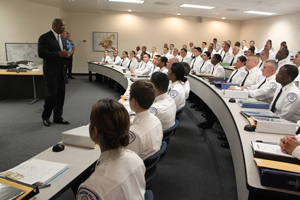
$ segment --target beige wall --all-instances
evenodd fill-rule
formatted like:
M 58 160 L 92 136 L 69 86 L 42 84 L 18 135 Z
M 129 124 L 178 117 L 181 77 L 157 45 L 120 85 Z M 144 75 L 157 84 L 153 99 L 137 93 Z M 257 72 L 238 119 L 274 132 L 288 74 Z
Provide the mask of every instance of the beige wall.
M 202 23 L 197 22 L 197 17 L 175 16 L 161 14 L 139 13 L 126 13 L 110 11 L 102 11 L 101 14 L 77 13 L 66 13 L 67 25 L 67 30 L 71 32 L 71 37 L 76 46 L 76 52 L 74 56 L 74 72 L 81 73 L 87 73 L 87 61 L 100 60 L 103 54 L 102 52 L 93 52 L 93 32 L 118 32 L 119 36 L 119 52 L 126 51 L 135 50 L 137 45 L 146 46 L 148 51 L 150 51 L 152 46 L 156 46 L 158 51 L 162 50 L 163 43 L 174 43 L 176 47 L 181 48 L 183 44 L 187 44 L 192 41 L 195 45 L 200 46 L 203 41 L 212 42 L 213 37 L 217 37 L 221 41 L 227 39 L 231 39 L 232 41 L 239 40 L 241 21 L 221 21 L 213 19 L 204 18 Z M 88 42 L 83 42 L 84 39 Z M 112 52 L 110 54 L 112 57 Z
M 51 7 L 23 1 L 19 0 L 0 0 L 0 61 L 6 61 L 5 43 L 37 43 L 38 38 L 41 34 L 46 32 L 51 29 L 51 24 L 53 19 L 57 17 L 65 17 L 65 12 L 58 8 Z
M 258 19 L 245 21 L 242 23 L 240 39 L 246 39 L 248 43 L 252 38 L 256 43 L 257 48 L 261 49 L 264 45 L 267 39 L 271 39 L 273 43 L 273 46 L 276 52 L 279 48 L 281 42 L 286 41 L 289 49 L 294 53 L 298 52 L 300 49 L 300 25 L 299 21 L 300 17 L 300 13 L 296 13 L 294 14 L 287 15 Z

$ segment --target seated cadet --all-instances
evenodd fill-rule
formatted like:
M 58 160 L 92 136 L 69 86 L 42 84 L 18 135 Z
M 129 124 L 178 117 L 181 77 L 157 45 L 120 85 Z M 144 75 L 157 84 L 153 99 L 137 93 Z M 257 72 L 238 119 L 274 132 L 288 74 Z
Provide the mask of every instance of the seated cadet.
M 167 43 L 164 43 L 163 48 L 159 53 L 161 55 L 165 54 L 164 53 L 164 48 L 169 46 L 168 45 Z
M 213 66 L 211 63 L 210 58 L 211 60 L 211 53 L 208 51 L 207 51 L 202 54 L 202 58 L 203 62 L 202 63 L 199 67 L 200 68 L 197 68 L 193 71 L 198 72 L 202 74 L 210 74 L 211 71 Z
M 160 72 L 156 72 L 152 74 L 151 79 L 150 81 L 154 84 L 155 92 L 155 99 L 152 105 L 149 109 L 151 113 L 155 115 L 161 122 L 163 131 L 168 129 L 172 127 L 175 123 L 176 110 L 176 106 L 174 100 L 167 94 L 169 82 L 169 78 L 168 77 L 165 73 Z
M 234 84 L 241 84 L 244 79 L 247 72 L 245 69 L 246 60 L 247 60 L 245 56 L 242 56 L 238 57 L 236 64 L 235 62 L 234 64 L 235 68 L 237 68 L 236 70 L 232 72 L 228 80 L 226 81 L 229 82 L 230 82 Z
M 249 48 L 246 53 L 246 57 L 253 56 L 255 55 L 255 48 L 253 47 L 249 47 Z
M 159 71 L 160 72 L 167 74 L 168 70 L 166 66 L 168 62 L 168 59 L 165 57 L 159 57 L 159 59 L 157 61 L 157 66 L 160 68 Z
M 184 84 L 183 86 L 184 86 L 185 95 L 185 99 L 188 99 L 189 98 L 190 90 L 190 85 L 188 79 L 187 80 Z M 180 63 L 182 64 L 185 70 L 185 75 L 184 75 L 187 79 L 188 73 L 189 75 L 191 68 L 190 70 L 190 65 L 188 63 L 184 62 Z
M 177 54 L 179 53 L 177 48 L 174 48 L 173 53 L 173 57 L 177 58 L 178 59 L 181 57 Z
M 240 48 L 238 46 L 234 46 L 233 51 L 232 50 L 233 57 L 231 61 L 230 62 L 230 66 L 236 66 L 234 65 L 237 61 L 238 57 L 242 56 L 241 55 L 240 52 Z
M 298 68 L 293 65 L 285 64 L 287 65 L 282 66 L 278 73 L 277 75 L 276 73 L 276 81 L 281 84 L 281 87 L 279 86 L 276 91 L 272 102 L 270 105 L 270 109 L 271 111 L 279 116 L 284 119 L 297 123 L 298 120 L 300 120 L 300 93 L 299 88 L 295 85 L 293 81 L 298 75 Z
M 193 53 L 194 53 L 194 57 L 191 61 L 191 69 L 192 69 L 198 68 L 198 70 L 203 62 L 202 57 L 201 59 L 201 55 L 202 51 L 200 47 L 195 47 Z
M 230 49 L 230 45 L 227 43 L 226 43 L 223 48 L 223 54 L 221 55 L 222 57 L 222 61 L 220 62 L 224 63 L 228 63 L 230 64 L 234 56 L 232 54 L 229 50 Z
M 182 64 L 180 63 L 173 63 L 170 68 L 169 68 L 168 64 L 168 76 L 171 82 L 172 82 L 170 90 L 168 93 L 174 100 L 176 105 L 176 109 L 178 110 L 184 107 L 185 105 L 185 97 L 184 84 L 187 80 L 188 79 L 184 76 L 185 74 L 185 70 Z M 169 59 L 170 60 L 173 58 Z
M 300 81 L 300 50 L 295 56 L 295 57 L 293 61 L 293 62 L 296 66 L 298 69 L 299 74 L 298 75 L 295 79 L 294 81 Z
M 269 59 L 275 59 L 275 55 L 276 56 L 274 52 L 272 50 L 272 43 L 266 43 L 264 49 L 265 50 L 269 52 Z
M 140 55 L 140 56 L 142 59 L 139 63 L 138 66 L 137 70 L 138 69 L 142 69 L 145 68 L 146 63 L 143 61 L 143 57 L 144 57 L 145 52 L 142 52 Z
M 137 46 L 136 49 L 136 56 L 139 61 L 142 51 L 140 50 L 140 46 Z
M 269 51 L 265 50 L 264 49 L 261 53 L 260 58 L 260 64 L 259 62 L 258 67 L 261 71 L 264 65 L 265 61 L 269 59 Z
M 247 72 L 244 79 L 242 81 L 240 85 L 241 86 L 251 87 L 251 86 L 256 84 L 259 83 L 260 80 L 264 78 L 262 75 L 262 73 L 257 66 L 257 64 L 259 60 L 258 56 L 249 56 L 247 59 L 246 64 L 246 68 Z
M 242 39 L 241 44 L 242 55 L 245 55 L 245 53 L 248 49 L 248 47 L 246 45 L 246 40 L 243 40 Z
M 100 64 L 105 65 L 105 64 L 109 64 L 110 60 L 111 62 L 111 57 L 109 56 L 109 52 L 110 51 L 106 50 L 104 52 L 104 57 L 102 57 L 102 59 L 100 63 Z
M 164 50 L 162 57 L 165 57 L 169 59 L 172 55 L 169 53 L 169 48 L 167 47 L 165 47 Z
M 129 133 L 130 119 L 127 111 L 123 105 L 112 99 L 104 99 L 98 101 L 93 107 L 91 113 L 89 130 L 91 140 L 99 145 L 101 152 L 100 156 L 96 164 L 95 169 L 88 179 L 79 186 L 76 197 L 77 200 L 88 199 L 105 199 L 116 200 L 125 199 L 129 200 L 136 199 L 144 199 L 145 189 L 145 180 L 144 175 L 146 170 L 142 159 L 133 152 L 127 149 L 123 149 L 129 144 Z
M 130 61 L 128 57 L 128 52 L 127 51 L 123 51 L 122 56 L 121 63 L 120 61 L 120 66 L 127 67 L 128 67 Z
M 289 61 L 289 56 L 288 58 L 289 52 L 289 50 L 285 48 L 280 48 L 282 49 L 279 49 L 276 55 L 276 59 L 278 60 L 278 68 L 276 72 L 277 73 L 278 73 L 280 69 L 283 65 L 291 63 Z
M 142 46 L 142 52 L 145 52 L 150 55 L 151 54 L 147 51 L 147 47 L 146 46 Z M 142 57 L 141 58 L 142 60 Z
M 191 56 L 187 55 L 187 49 L 186 48 L 182 48 L 180 54 L 180 56 L 179 61 L 182 62 L 186 62 L 190 64 L 191 60 Z
M 148 81 L 140 81 L 135 82 L 131 85 L 129 102 L 131 110 L 135 112 L 136 116 L 130 127 L 129 136 L 130 134 L 130 142 L 127 148 L 135 152 L 144 160 L 151 156 L 160 150 L 161 145 L 163 136 L 162 125 L 160 121 L 156 116 L 152 115 L 149 111 L 150 106 L 152 105 L 155 98 L 155 91 L 154 87 L 152 83 Z
M 150 55 L 151 61 L 154 59 L 155 55 L 160 55 L 156 52 L 156 48 L 154 45 L 151 49 L 151 51 Z
M 213 66 L 210 73 L 211 74 L 215 75 L 213 76 L 216 77 L 225 77 L 225 72 L 224 68 L 220 65 L 221 60 L 221 56 L 219 54 L 215 54 L 211 60 L 211 62 Z
M 139 64 L 136 58 L 135 51 L 131 50 L 129 56 L 130 54 L 130 60 L 128 66 L 129 71 L 131 69 L 137 69 Z
M 208 50 L 207 51 L 211 53 L 211 58 L 215 53 L 216 55 L 216 52 L 213 48 L 213 46 L 210 46 L 213 45 L 212 42 L 208 48 Z
M 254 40 L 250 40 L 249 45 L 250 46 L 249 49 L 252 47 L 254 48 L 254 54 L 258 53 L 258 50 L 256 46 L 255 48 L 255 44 Z
M 300 144 L 299 139 L 300 141 L 300 135 L 295 136 L 297 137 L 291 136 L 286 136 L 280 139 L 280 146 L 283 153 L 290 154 L 296 158 L 298 158 L 300 161 Z
M 258 83 L 250 87 L 242 86 L 241 89 L 243 90 L 247 89 L 250 97 L 254 98 L 258 100 L 263 101 L 269 104 L 273 101 L 274 94 L 276 90 L 279 85 L 276 81 L 275 78 L 275 73 L 278 67 L 277 62 L 273 61 L 274 60 L 270 60 L 265 63 L 263 68 L 262 71 L 263 76 L 267 78 L 263 79 Z
M 152 62 L 154 66 L 155 67 L 159 67 L 157 65 L 157 61 L 161 56 L 157 54 L 158 55 L 155 55 L 152 61 Z
M 151 74 L 150 74 L 153 70 L 154 66 L 152 62 L 150 60 L 150 55 L 146 53 L 146 54 L 143 55 L 143 60 L 145 64 L 142 66 L 145 66 L 135 70 L 133 69 L 130 70 L 132 74 L 133 73 L 137 73 L 143 75 L 150 75 L 151 77 Z
M 227 41 L 223 41 L 222 44 L 222 48 L 217 51 L 217 53 L 221 55 L 222 58 L 224 54 L 224 47 L 226 43 L 227 45 Z
M 121 59 L 118 55 L 118 51 L 114 51 L 113 53 L 113 57 L 111 59 L 109 63 L 111 65 L 120 65 Z
M 169 47 L 169 53 L 172 57 L 173 56 L 174 44 L 170 44 Z
M 202 55 L 205 51 L 208 51 L 207 44 L 206 42 L 202 42 L 201 49 L 202 47 L 202 53 L 203 51 Z

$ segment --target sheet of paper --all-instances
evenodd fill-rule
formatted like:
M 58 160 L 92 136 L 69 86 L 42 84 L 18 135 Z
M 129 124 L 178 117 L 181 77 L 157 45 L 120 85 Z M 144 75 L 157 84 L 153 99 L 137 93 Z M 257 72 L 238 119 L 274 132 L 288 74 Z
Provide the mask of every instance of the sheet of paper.
M 254 151 L 270 154 L 282 156 L 287 157 L 294 157 L 288 154 L 283 153 L 281 150 L 280 146 L 278 145 L 264 143 L 256 142 L 252 142 L 252 146 L 254 150 Z

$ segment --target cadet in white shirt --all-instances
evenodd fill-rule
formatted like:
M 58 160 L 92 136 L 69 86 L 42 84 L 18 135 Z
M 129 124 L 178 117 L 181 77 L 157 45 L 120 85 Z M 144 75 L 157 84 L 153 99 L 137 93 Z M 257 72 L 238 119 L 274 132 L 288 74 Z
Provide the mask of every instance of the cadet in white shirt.
M 136 49 L 136 56 L 139 60 L 142 52 L 140 49 L 140 46 L 137 46 Z
M 177 111 L 185 106 L 185 96 L 184 83 L 188 80 L 186 79 L 188 78 L 184 77 L 185 73 L 185 70 L 182 64 L 180 63 L 173 63 L 169 69 L 169 65 L 167 65 L 168 67 L 168 76 L 172 83 L 171 86 L 170 91 L 167 93 L 174 99 L 176 106 Z
M 255 54 L 259 52 L 258 51 L 257 47 L 255 47 L 255 43 L 254 40 L 250 40 L 249 45 L 249 46 L 254 48 L 254 52 Z
M 143 75 L 150 75 L 151 77 L 151 73 L 153 70 L 154 66 L 152 62 L 150 60 L 150 55 L 148 54 L 144 54 L 143 57 L 144 59 L 143 60 L 145 64 L 141 67 L 143 68 L 135 69 L 137 70 L 131 69 L 130 72 L 133 73 L 137 73 Z
M 184 86 L 185 95 L 185 99 L 188 99 L 189 98 L 190 90 L 190 85 L 188 79 L 187 80 L 184 84 L 183 86 Z M 190 73 L 191 69 L 189 64 L 185 62 L 180 63 L 182 64 L 185 70 L 185 76 L 187 79 L 188 74 Z
M 217 42 L 217 38 L 214 38 L 213 41 L 213 48 L 216 52 L 220 50 L 222 48 L 220 44 L 218 43 Z
M 156 48 L 154 45 L 151 49 L 151 51 L 150 55 L 151 61 L 153 60 L 155 55 L 160 55 L 156 52 Z
M 293 62 L 296 66 L 298 69 L 299 73 L 297 77 L 296 77 L 294 81 L 300 81 L 300 50 L 295 56 L 294 60 L 293 61 Z
M 245 55 L 245 51 L 249 50 L 248 49 L 248 47 L 246 45 L 246 40 L 242 40 L 241 43 L 241 49 L 243 53 L 242 55 Z
M 206 51 L 208 51 L 207 44 L 206 42 L 202 42 L 201 49 L 202 47 L 202 54 Z
M 286 136 L 280 139 L 280 145 L 282 152 L 289 154 L 290 154 L 296 158 L 298 158 L 300 161 L 300 135 L 295 136 L 297 137 L 293 136 Z
M 211 72 L 209 73 L 214 75 L 214 77 L 221 77 L 225 78 L 225 72 L 224 68 L 220 65 L 221 60 L 221 56 L 219 54 L 215 54 L 211 60 L 211 62 L 213 66 Z
M 245 86 L 250 87 L 260 82 L 263 78 L 261 70 L 257 67 L 258 61 L 259 60 L 258 56 L 249 56 L 247 59 L 246 64 L 246 68 L 247 72 L 245 76 L 245 77 L 241 83 L 241 86 Z
M 131 86 L 130 91 L 130 98 L 129 102 L 131 110 L 135 112 L 136 116 L 130 128 L 129 135 L 130 133 L 130 142 L 127 148 L 135 152 L 144 160 L 151 156 L 160 150 L 163 136 L 162 125 L 160 121 L 156 116 L 152 115 L 149 111 L 150 106 L 153 104 L 155 97 L 155 92 L 154 87 L 152 83 L 148 81 L 140 81 L 142 80 L 134 82 Z
M 174 48 L 173 52 L 173 56 L 171 57 L 174 57 L 178 59 L 181 57 L 177 54 L 179 53 L 177 48 Z
M 191 60 L 191 57 L 187 55 L 187 49 L 183 48 L 181 50 L 179 61 L 182 62 L 186 62 L 190 64 Z
M 122 56 L 121 63 L 120 61 L 120 66 L 122 66 L 128 68 L 129 63 L 130 61 L 128 57 L 128 52 L 127 51 L 123 51 Z
M 227 41 L 223 41 L 222 43 L 222 47 L 223 48 L 219 49 L 220 50 L 216 52 L 221 55 L 222 58 L 224 54 L 224 47 L 226 43 L 227 45 Z
M 105 65 L 105 64 L 109 64 L 110 60 L 111 62 L 111 57 L 109 56 L 109 52 L 110 51 L 106 50 L 104 52 L 104 58 L 103 56 L 100 64 Z
M 164 53 L 165 54 L 161 55 L 169 59 L 169 58 L 173 56 L 169 53 L 169 49 L 170 48 L 166 47 L 164 49 Z
M 157 72 L 152 74 L 151 79 L 150 81 L 154 84 L 155 90 L 155 99 L 152 105 L 149 110 L 150 110 L 150 113 L 154 114 L 161 121 L 162 125 L 163 131 L 168 129 L 172 127 L 175 123 L 176 110 L 176 106 L 174 100 L 170 97 L 168 93 L 167 94 L 169 83 L 169 79 L 167 75 L 163 73 L 159 72 Z
M 175 44 L 170 44 L 169 47 L 169 54 L 172 56 L 173 55 L 174 45 Z
M 261 53 L 260 57 L 260 61 L 258 65 L 258 67 L 261 71 L 262 70 L 264 65 L 265 61 L 269 59 L 269 51 L 267 50 L 263 50 Z
M 150 55 L 151 54 L 147 51 L 147 47 L 146 46 L 142 46 L 142 52 L 145 52 Z M 141 59 L 142 59 L 142 58 L 141 57 Z
M 215 53 L 216 55 L 216 51 L 212 48 L 214 47 L 210 46 L 208 48 L 208 52 L 210 52 L 211 56 L 212 57 Z
M 249 48 L 246 52 L 246 57 L 253 56 L 255 55 L 255 48 L 252 46 L 250 47 Z
M 272 50 L 272 44 L 268 43 L 266 44 L 265 45 L 264 50 L 267 50 L 269 53 L 269 59 L 275 59 L 276 55 L 275 54 Z
M 267 77 L 266 78 L 262 80 L 257 84 L 250 87 L 242 86 L 241 89 L 243 90 L 247 89 L 250 97 L 254 98 L 258 100 L 263 101 L 269 104 L 273 101 L 274 94 L 278 86 L 280 85 L 276 82 L 275 77 L 275 73 L 277 69 L 278 66 L 276 62 L 272 60 L 269 61 L 266 61 L 263 67 L 262 72 L 263 76 Z
M 231 61 L 229 62 L 230 64 L 230 66 L 236 66 L 234 65 L 237 61 L 238 57 L 242 56 L 241 55 L 240 52 L 240 48 L 238 46 L 234 46 L 232 53 L 233 53 L 233 57 Z
M 224 63 L 228 63 L 230 64 L 234 56 L 232 54 L 229 50 L 230 47 L 228 43 L 227 42 L 224 46 L 223 51 L 224 49 L 223 53 L 221 62 Z
M 91 140 L 99 145 L 101 152 L 100 156 L 96 164 L 95 169 L 88 179 L 79 186 L 76 197 L 77 200 L 98 200 L 102 199 L 117 200 L 137 200 L 144 199 L 145 189 L 145 180 L 144 175 L 146 170 L 142 159 L 135 153 L 127 149 L 123 149 L 129 144 L 129 131 L 130 121 L 128 113 L 124 106 L 112 99 L 102 99 L 93 106 L 90 117 L 90 125 L 89 130 Z
M 121 59 L 118 55 L 118 51 L 114 51 L 113 53 L 113 57 L 111 59 L 109 63 L 111 65 L 120 65 Z
M 287 65 L 282 66 L 278 73 L 276 75 L 276 81 L 281 84 L 282 87 L 278 87 L 274 95 L 274 99 L 270 105 L 270 110 L 282 118 L 293 122 L 297 123 L 298 120 L 300 120 L 300 93 L 299 88 L 295 85 L 293 81 L 298 75 L 298 69 L 293 65 L 285 64 Z
M 193 42 L 190 42 L 189 44 L 189 48 L 187 48 L 187 51 L 191 52 L 192 54 L 193 52 L 193 50 L 192 50 L 194 46 Z
M 229 47 L 229 51 L 232 55 L 233 48 L 232 50 L 231 44 L 231 40 L 227 40 L 227 44 L 228 42 L 230 49 Z
M 237 62 L 235 64 L 235 68 L 237 68 L 236 70 L 232 72 L 228 80 L 226 81 L 229 82 L 230 82 L 234 84 L 239 84 L 239 86 L 244 79 L 247 72 L 245 69 L 246 60 L 247 60 L 245 56 L 240 56 L 239 58 L 238 56 Z
M 201 55 L 202 51 L 200 47 L 196 47 L 194 48 L 194 52 L 193 52 L 195 57 L 191 60 L 191 65 L 190 63 L 191 69 L 195 70 L 198 69 L 199 71 L 201 64 L 202 66 L 203 61 L 201 57 Z
M 169 46 L 168 45 L 167 43 L 164 43 L 163 48 L 159 53 L 161 55 L 165 54 L 164 53 L 164 48 Z
M 289 52 L 286 48 L 282 48 L 280 49 L 279 49 L 276 55 L 276 59 L 278 60 L 278 68 L 276 72 L 277 73 L 278 73 L 280 69 L 283 65 L 291 63 L 289 61 L 289 59 L 288 54 L 289 56 Z
M 166 66 L 168 62 L 168 59 L 165 57 L 159 57 L 157 60 L 157 66 L 160 68 L 159 71 L 160 72 L 167 74 L 168 70 Z
M 197 68 L 193 71 L 201 73 L 202 74 L 210 74 L 211 70 L 212 72 L 213 65 L 212 65 L 210 60 L 211 58 L 211 53 L 208 51 L 204 52 L 202 55 L 202 59 L 203 61 L 199 68 Z
M 128 66 L 129 71 L 131 69 L 137 69 L 139 65 L 139 64 L 136 58 L 135 57 L 135 51 L 130 51 L 129 56 L 130 56 L 130 60 Z

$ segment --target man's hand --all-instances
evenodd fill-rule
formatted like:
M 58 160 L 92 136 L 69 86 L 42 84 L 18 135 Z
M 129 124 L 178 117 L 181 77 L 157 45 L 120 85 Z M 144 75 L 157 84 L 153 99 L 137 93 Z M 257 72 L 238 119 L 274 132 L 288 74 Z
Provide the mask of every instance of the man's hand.
M 130 72 L 133 73 L 134 73 L 135 70 L 134 69 L 130 69 Z
M 62 51 L 59 51 L 59 55 L 60 57 L 64 57 L 68 58 L 70 56 L 69 51 L 64 50 L 60 50 Z
M 229 87 L 228 90 L 236 90 L 236 88 L 234 87 Z
M 241 89 L 243 90 L 247 89 L 245 90 L 248 90 L 248 87 L 244 86 L 241 86 Z
M 292 153 L 297 146 L 300 146 L 300 142 L 298 141 L 296 137 L 292 136 L 287 136 L 283 138 L 281 138 L 280 143 L 280 145 L 282 152 L 290 154 L 292 154 Z

